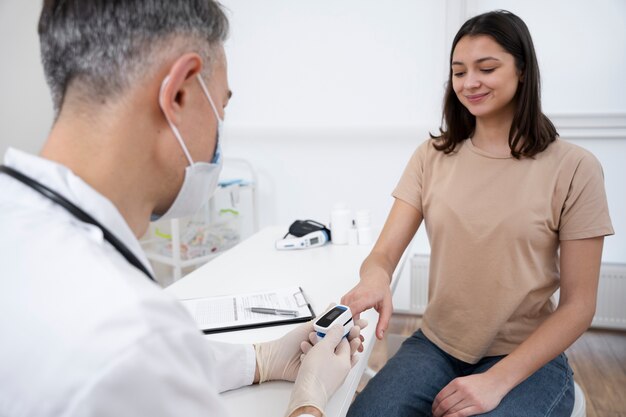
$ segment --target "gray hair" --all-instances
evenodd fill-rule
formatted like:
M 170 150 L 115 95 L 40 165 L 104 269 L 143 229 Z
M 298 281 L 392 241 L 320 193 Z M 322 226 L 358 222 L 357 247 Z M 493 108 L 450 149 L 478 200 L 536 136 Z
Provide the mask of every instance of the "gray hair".
M 166 53 L 195 51 L 205 60 L 205 75 L 209 75 L 214 60 L 222 58 L 216 55 L 216 46 L 222 45 L 228 35 L 228 21 L 221 5 L 213 0 L 44 0 L 38 28 L 40 38 L 41 56 L 47 82 L 51 90 L 55 111 L 58 115 L 70 85 L 79 87 L 86 97 L 99 101 L 105 100 L 123 92 L 139 77 L 146 74 Z

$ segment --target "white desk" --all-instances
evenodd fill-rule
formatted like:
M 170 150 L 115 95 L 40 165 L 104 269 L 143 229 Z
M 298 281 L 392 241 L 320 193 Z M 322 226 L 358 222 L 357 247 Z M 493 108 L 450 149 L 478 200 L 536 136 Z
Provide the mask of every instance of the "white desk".
M 360 264 L 369 253 L 371 246 L 348 246 L 328 245 L 318 248 L 295 251 L 276 251 L 273 243 L 284 235 L 286 227 L 271 227 L 262 230 L 250 238 L 166 289 L 180 299 L 187 298 L 269 290 L 276 288 L 298 285 L 302 287 L 316 314 L 322 313 L 329 303 L 336 302 L 357 283 Z M 285 413 L 293 384 L 282 381 L 273 381 L 263 384 L 246 387 L 221 394 L 232 416 L 248 415 L 277 417 Z M 362 333 L 365 339 L 364 348 L 360 361 L 351 371 L 343 385 L 330 400 L 326 410 L 328 417 L 342 417 L 346 414 L 374 344 L 374 333 L 378 315 L 373 309 L 361 314 L 370 323 Z M 251 343 L 274 339 L 292 329 L 295 325 L 280 326 L 206 335 L 208 339 L 239 343 Z

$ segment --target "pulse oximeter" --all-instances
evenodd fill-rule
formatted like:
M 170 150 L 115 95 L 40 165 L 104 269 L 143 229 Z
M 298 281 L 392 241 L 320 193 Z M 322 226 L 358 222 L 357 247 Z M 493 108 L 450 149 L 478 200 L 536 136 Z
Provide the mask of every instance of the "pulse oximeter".
M 322 316 L 314 322 L 314 329 L 317 335 L 318 341 L 324 338 L 327 332 L 333 327 L 340 324 L 343 328 L 343 336 L 346 337 L 353 326 L 353 319 L 349 307 L 342 305 L 336 305 Z

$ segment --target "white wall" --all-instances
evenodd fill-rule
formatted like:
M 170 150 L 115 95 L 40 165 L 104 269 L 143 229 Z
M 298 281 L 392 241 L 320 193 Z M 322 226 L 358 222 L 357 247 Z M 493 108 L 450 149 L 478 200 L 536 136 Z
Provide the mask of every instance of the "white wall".
M 424 98 L 440 96 L 445 80 L 444 68 L 444 25 L 434 25 L 432 21 L 445 21 L 444 2 L 425 0 L 398 0 L 388 3 L 372 0 L 327 0 L 305 1 L 269 0 L 254 2 L 247 0 L 224 0 L 224 4 L 231 10 L 232 34 L 227 46 L 231 84 L 235 94 L 227 116 L 236 126 L 267 127 L 340 127 L 437 125 L 440 105 Z
M 38 152 L 43 143 L 52 123 L 52 102 L 46 85 L 40 60 L 37 30 L 37 24 L 42 1 L 0 0 L 0 91 L 2 95 L 0 102 L 0 155 L 3 155 L 8 145 L 32 152 Z
M 565 129 L 566 136 L 595 153 L 603 164 L 612 217 L 617 235 L 606 239 L 604 261 L 626 262 L 626 194 L 623 182 L 626 177 L 626 79 L 620 74 L 626 65 L 626 2 L 620 0 L 576 1 L 559 0 L 545 1 L 400 0 L 384 3 L 372 0 L 265 0 L 260 2 L 245 0 L 223 0 L 231 13 L 232 35 L 227 45 L 230 81 L 235 94 L 227 113 L 226 154 L 248 158 L 260 170 L 261 224 L 288 223 L 297 218 L 311 218 L 326 221 L 333 202 L 344 201 L 354 208 L 371 208 L 376 225 L 381 226 L 392 201 L 390 193 L 413 149 L 438 126 L 449 42 L 461 23 L 473 13 L 503 7 L 519 14 L 529 25 L 538 51 L 543 77 L 545 110 L 561 121 L 574 114 L 590 124 L 586 129 Z M 36 28 L 40 2 L 4 0 L 0 2 L 0 92 L 0 154 L 10 145 L 36 153 L 44 140 L 52 119 L 51 104 L 39 61 Z M 417 241 L 416 251 L 429 251 L 423 233 Z M 606 114 L 616 115 L 608 125 L 604 118 Z

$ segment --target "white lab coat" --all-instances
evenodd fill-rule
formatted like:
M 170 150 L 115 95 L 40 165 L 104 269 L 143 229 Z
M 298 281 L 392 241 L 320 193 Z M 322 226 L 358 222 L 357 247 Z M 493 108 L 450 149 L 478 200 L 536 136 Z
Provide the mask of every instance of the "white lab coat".
M 204 339 L 185 310 L 171 297 L 130 264 L 104 239 L 100 229 L 80 222 L 64 209 L 23 184 L 4 174 L 0 174 L 0 275 L 2 286 L 0 293 L 0 416 L 22 417 L 73 416 L 157 417 L 162 416 L 227 416 L 217 393 L 252 383 L 255 367 L 255 354 L 252 346 L 214 343 Z M 94 217 L 114 234 L 151 270 L 137 240 L 114 205 L 62 165 L 12 149 L 6 153 L 5 163 L 60 193 Z

